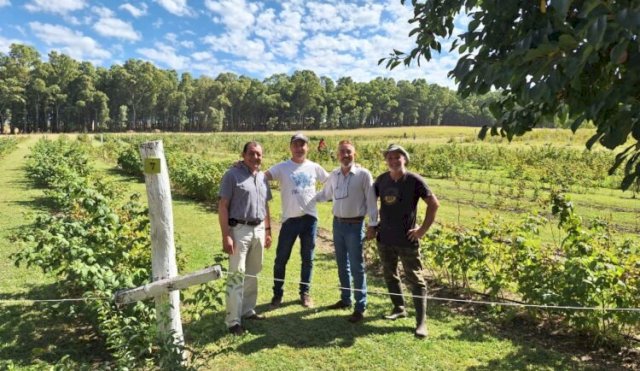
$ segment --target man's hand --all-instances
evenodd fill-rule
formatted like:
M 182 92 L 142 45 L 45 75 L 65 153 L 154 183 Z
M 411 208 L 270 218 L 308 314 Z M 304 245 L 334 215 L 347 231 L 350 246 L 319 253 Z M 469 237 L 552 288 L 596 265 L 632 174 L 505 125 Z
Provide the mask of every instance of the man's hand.
M 231 236 L 223 236 L 222 245 L 223 243 L 223 249 L 227 254 L 232 255 L 234 254 L 234 249 L 233 240 Z
M 368 226 L 366 232 L 365 240 L 371 240 L 375 238 L 376 236 L 376 227 L 370 226 Z
M 268 249 L 271 247 L 272 243 L 272 238 L 271 234 L 267 232 L 265 238 L 265 248 Z
M 416 242 L 420 240 L 425 234 L 427 230 L 426 228 L 421 227 L 419 228 L 410 229 L 407 233 L 407 236 L 410 241 Z

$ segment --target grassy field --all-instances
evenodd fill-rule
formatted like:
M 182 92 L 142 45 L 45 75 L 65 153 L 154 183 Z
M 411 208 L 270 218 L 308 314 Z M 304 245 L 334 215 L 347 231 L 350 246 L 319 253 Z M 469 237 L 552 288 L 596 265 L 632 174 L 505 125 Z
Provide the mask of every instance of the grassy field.
M 249 333 L 236 339 L 226 333 L 221 312 L 205 311 L 199 320 L 183 314 L 186 343 L 195 350 L 195 365 L 203 369 L 374 369 L 402 368 L 435 370 L 556 369 L 620 369 L 637 365 L 611 351 L 592 348 L 577 336 L 532 322 L 525 316 L 516 315 L 506 320 L 498 318 L 483 308 L 431 301 L 428 309 L 430 337 L 424 342 L 412 337 L 413 318 L 390 322 L 380 318 L 390 309 L 389 298 L 371 293 L 365 322 L 355 326 L 345 321 L 348 311 L 328 311 L 324 307 L 338 300 L 338 282 L 331 242 L 331 204 L 320 204 L 320 230 L 312 290 L 316 308 L 306 309 L 297 304 L 297 287 L 300 265 L 299 256 L 294 252 L 288 267 L 283 308 L 267 312 L 271 293 L 271 280 L 275 248 L 267 251 L 259 281 L 259 309 L 266 312 L 268 321 L 247 323 Z M 107 353 L 82 321 L 61 317 L 45 303 L 37 304 L 6 302 L 1 304 L 0 339 L 0 368 L 21 368 L 47 369 L 66 354 L 76 366 L 99 367 L 109 360 Z M 30 137 L 2 159 L 0 173 L 0 294 L 2 300 L 56 298 L 55 279 L 34 269 L 16 268 L 8 257 L 17 248 L 8 238 L 19 226 L 31 223 L 32 213 L 45 209 L 43 190 L 33 189 L 23 173 L 24 157 L 37 138 Z M 497 214 L 507 220 L 515 220 L 534 208 L 545 209 L 544 195 L 535 198 L 533 189 L 524 189 L 522 194 L 496 170 L 482 172 L 474 170 L 453 178 L 427 178 L 442 204 L 438 217 L 438 223 L 469 225 L 485 217 Z M 173 201 L 176 237 L 181 257 L 185 262 L 183 274 L 213 264 L 213 255 L 221 251 L 217 216 L 211 206 L 176 194 Z M 383 146 L 390 141 L 415 146 L 455 143 L 478 145 L 475 140 L 476 128 L 396 128 L 334 132 L 307 132 L 315 142 L 322 136 L 331 145 L 343 138 L 354 138 L 357 145 Z M 640 203 L 633 193 L 607 188 L 595 188 L 571 194 L 581 215 L 606 217 L 624 235 L 637 238 Z M 479 145 L 513 147 L 543 146 L 552 142 L 558 146 L 580 148 L 590 133 L 582 130 L 575 136 L 566 131 L 538 130 L 509 144 L 493 140 Z M 144 184 L 117 171 L 113 159 L 94 160 L 94 166 L 124 189 L 144 195 Z M 206 157 L 230 160 L 239 157 L 227 144 L 204 146 L 195 138 L 191 150 Z M 277 162 L 286 150 L 288 134 L 267 134 L 278 137 L 285 146 L 281 149 L 266 148 L 266 166 Z M 384 285 L 376 271 L 369 273 L 369 288 L 372 293 L 384 292 Z M 274 220 L 280 216 L 279 195 L 276 191 L 271 204 Z M 235 134 L 237 144 L 265 133 Z M 552 225 L 542 232 L 552 242 L 558 236 Z M 327 169 L 332 168 L 329 158 L 324 164 Z M 187 297 L 193 293 L 192 289 L 185 292 Z

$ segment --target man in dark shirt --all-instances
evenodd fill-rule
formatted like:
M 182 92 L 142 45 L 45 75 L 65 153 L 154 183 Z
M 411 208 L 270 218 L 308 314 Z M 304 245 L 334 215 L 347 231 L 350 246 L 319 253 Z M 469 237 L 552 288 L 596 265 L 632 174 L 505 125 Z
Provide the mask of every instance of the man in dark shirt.
M 416 328 L 414 333 L 416 337 L 423 338 L 427 336 L 426 317 L 426 283 L 422 274 L 422 264 L 420 258 L 419 240 L 423 237 L 434 221 L 439 205 L 438 199 L 431 191 L 422 177 L 405 169 L 409 161 L 409 154 L 404 148 L 398 145 L 391 144 L 384 152 L 385 158 L 389 171 L 379 175 L 374 184 L 376 196 L 380 198 L 380 221 L 378 227 L 377 240 L 378 250 L 383 266 L 384 276 L 394 307 L 390 315 L 384 317 L 393 320 L 407 316 L 404 300 L 401 289 L 398 268 L 398 260 L 402 261 L 403 268 L 407 279 L 411 287 L 416 313 Z M 421 226 L 416 225 L 417 204 L 421 198 L 427 205 L 425 218 Z

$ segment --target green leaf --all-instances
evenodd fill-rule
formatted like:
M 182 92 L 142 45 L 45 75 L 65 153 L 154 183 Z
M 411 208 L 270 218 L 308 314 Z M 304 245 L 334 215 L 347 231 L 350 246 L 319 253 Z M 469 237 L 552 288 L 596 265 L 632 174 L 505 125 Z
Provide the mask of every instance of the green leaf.
M 627 51 L 628 41 L 624 40 L 616 45 L 611 51 L 610 54 L 610 61 L 616 64 L 621 64 L 626 62 L 628 55 Z
M 578 46 L 578 42 L 576 40 L 572 35 L 568 34 L 563 34 L 559 37 L 558 44 L 560 48 L 561 49 L 567 51 L 573 50 Z
M 550 5 L 552 8 L 556 9 L 556 13 L 561 19 L 565 19 L 566 18 L 569 7 L 572 1 L 570 0 L 551 0 Z

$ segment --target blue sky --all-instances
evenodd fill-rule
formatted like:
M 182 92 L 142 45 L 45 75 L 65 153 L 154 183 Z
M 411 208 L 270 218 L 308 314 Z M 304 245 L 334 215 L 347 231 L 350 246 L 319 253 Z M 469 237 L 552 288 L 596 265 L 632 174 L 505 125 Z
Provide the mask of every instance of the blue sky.
M 454 82 L 446 77 L 455 64 L 458 55 L 443 52 L 430 63 L 408 68 L 401 66 L 390 72 L 376 62 L 394 49 L 409 51 L 414 41 L 407 36 L 412 26 L 406 21 L 411 17 L 412 9 L 401 5 L 399 0 L 325 1 L 315 0 L 252 1 L 238 0 L 164 0 L 122 1 L 55 0 L 0 0 L 0 52 L 7 53 L 10 43 L 22 43 L 34 46 L 46 60 L 47 52 L 54 50 L 65 53 L 76 59 L 107 67 L 133 58 L 147 60 L 161 68 L 214 77 L 224 71 L 262 79 L 277 73 L 290 74 L 296 70 L 311 69 L 319 75 L 335 78 L 350 76 L 357 81 L 368 81 L 378 76 L 409 80 L 424 78 L 429 82 L 454 88 Z M 465 22 L 457 22 L 459 28 Z

